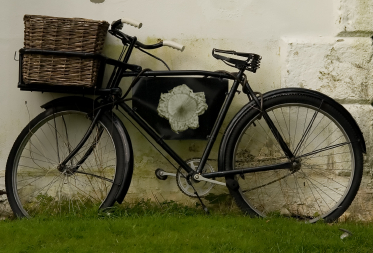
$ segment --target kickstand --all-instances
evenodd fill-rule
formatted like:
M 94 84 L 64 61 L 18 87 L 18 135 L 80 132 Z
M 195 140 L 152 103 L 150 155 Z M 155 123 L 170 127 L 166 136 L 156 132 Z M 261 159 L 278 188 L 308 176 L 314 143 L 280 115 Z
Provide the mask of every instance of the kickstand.
M 205 205 L 195 189 L 191 182 L 188 180 L 188 182 L 192 187 L 194 191 L 194 193 L 197 197 L 200 202 L 203 209 L 208 216 L 210 214 L 208 209 Z
M 208 208 L 206 207 L 196 191 L 193 193 L 195 193 L 200 202 L 203 209 L 208 216 L 210 214 Z

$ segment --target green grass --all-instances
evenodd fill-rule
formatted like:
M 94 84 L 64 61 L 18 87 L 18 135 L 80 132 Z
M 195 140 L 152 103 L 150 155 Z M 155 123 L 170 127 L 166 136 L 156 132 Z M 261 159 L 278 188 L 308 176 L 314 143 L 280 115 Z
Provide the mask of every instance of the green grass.
M 246 217 L 236 212 L 230 213 L 214 212 L 206 216 L 201 209 L 179 205 L 174 202 L 157 204 L 147 201 L 141 201 L 134 204 L 121 205 L 99 213 L 94 209 L 86 211 L 82 217 L 72 215 L 56 217 L 39 216 L 30 220 L 24 219 L 5 220 L 0 222 L 0 252 L 360 252 L 373 252 L 373 224 L 368 224 L 352 222 L 331 224 L 322 223 L 308 224 L 292 219 L 277 217 L 272 217 L 264 219 Z M 342 240 L 340 238 L 341 232 L 339 228 L 349 229 L 354 234 Z

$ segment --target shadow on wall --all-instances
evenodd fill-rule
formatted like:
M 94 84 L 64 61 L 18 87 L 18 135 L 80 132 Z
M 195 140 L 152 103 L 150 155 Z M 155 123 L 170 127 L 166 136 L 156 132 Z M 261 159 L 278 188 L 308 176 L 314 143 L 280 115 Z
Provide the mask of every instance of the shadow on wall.
M 91 2 L 97 4 L 102 3 L 106 0 L 90 0 Z

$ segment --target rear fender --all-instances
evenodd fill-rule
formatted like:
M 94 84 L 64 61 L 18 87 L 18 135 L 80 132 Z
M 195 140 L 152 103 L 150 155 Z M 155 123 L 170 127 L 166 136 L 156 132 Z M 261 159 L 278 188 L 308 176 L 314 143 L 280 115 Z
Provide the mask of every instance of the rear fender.
M 361 146 L 364 154 L 366 150 L 365 140 L 361 130 L 355 120 L 349 112 L 340 104 L 333 99 L 326 95 L 316 91 L 300 88 L 282 88 L 284 89 L 279 89 L 268 92 L 263 95 L 264 102 L 268 98 L 274 96 L 281 96 L 282 94 L 289 93 L 293 92 L 298 94 L 301 93 L 305 95 L 323 99 L 327 103 L 333 107 L 339 112 L 344 115 L 357 135 L 357 138 Z M 219 149 L 218 164 L 218 171 L 225 171 L 225 153 L 227 152 L 226 148 L 228 140 L 228 137 L 235 126 L 238 122 L 245 114 L 249 110 L 255 105 L 255 101 L 251 101 L 242 108 L 233 118 L 226 129 L 221 142 Z

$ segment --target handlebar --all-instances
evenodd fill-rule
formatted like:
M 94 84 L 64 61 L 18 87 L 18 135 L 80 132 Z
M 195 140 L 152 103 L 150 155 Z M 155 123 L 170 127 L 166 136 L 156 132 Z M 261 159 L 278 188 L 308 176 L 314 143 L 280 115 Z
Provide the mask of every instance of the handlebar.
M 142 23 L 132 19 L 128 18 L 123 18 L 113 22 L 111 25 L 111 30 L 113 35 L 117 35 L 118 38 L 125 39 L 129 42 L 129 36 L 119 31 L 119 30 L 123 28 L 123 24 L 127 24 L 136 27 L 140 29 L 142 27 Z M 135 46 L 144 49 L 153 49 L 158 48 L 163 46 L 167 46 L 181 51 L 182 52 L 185 48 L 186 47 L 182 45 L 173 41 L 170 41 L 166 40 L 155 44 L 150 45 L 146 45 L 142 43 L 137 41 L 135 42 Z
M 121 23 L 124 23 L 138 28 L 139 30 L 142 26 L 142 23 L 137 21 L 130 18 L 122 18 L 121 21 Z
M 168 41 L 166 40 L 164 41 L 163 42 L 163 46 L 167 46 L 181 51 L 182 52 L 185 48 L 186 47 L 182 45 L 172 41 Z

